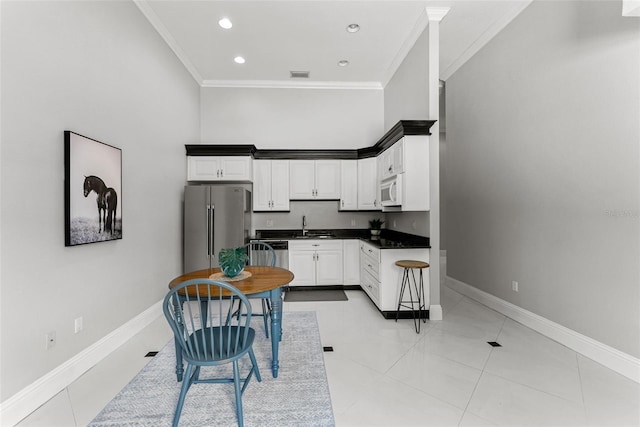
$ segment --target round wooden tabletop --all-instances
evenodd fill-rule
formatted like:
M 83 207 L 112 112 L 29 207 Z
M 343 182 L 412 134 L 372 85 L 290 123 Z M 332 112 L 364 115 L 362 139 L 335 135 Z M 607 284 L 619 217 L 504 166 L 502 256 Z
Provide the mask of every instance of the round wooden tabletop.
M 292 281 L 294 277 L 293 273 L 286 269 L 278 267 L 262 266 L 246 266 L 245 270 L 251 272 L 251 275 L 245 279 L 229 282 L 233 286 L 237 288 L 243 293 L 248 295 L 272 290 L 286 285 Z M 188 280 L 195 279 L 208 279 L 212 274 L 221 272 L 220 267 L 205 269 L 186 273 L 173 279 L 169 284 L 170 289 Z
M 421 261 L 413 260 L 399 260 L 394 263 L 398 266 L 405 268 L 416 268 L 420 269 L 429 267 L 429 264 L 425 262 Z

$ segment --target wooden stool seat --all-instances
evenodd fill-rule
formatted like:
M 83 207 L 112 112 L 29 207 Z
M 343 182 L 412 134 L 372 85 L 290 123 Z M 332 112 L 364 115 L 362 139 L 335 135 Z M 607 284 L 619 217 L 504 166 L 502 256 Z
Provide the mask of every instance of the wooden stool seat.
M 421 269 L 430 267 L 429 266 L 429 264 L 425 262 L 421 261 L 411 260 L 399 260 L 395 262 L 395 265 L 405 268 L 417 268 Z
M 422 316 L 426 311 L 424 291 L 423 276 L 422 270 L 430 265 L 426 262 L 415 260 L 399 260 L 395 262 L 396 266 L 403 268 L 403 273 L 396 314 L 396 323 L 399 317 L 400 309 L 403 307 L 411 310 L 416 333 L 420 332 L 421 319 L 426 324 L 426 316 Z M 419 281 L 417 281 L 413 269 L 419 269 Z M 409 291 L 409 300 L 404 300 L 405 289 Z M 414 279 L 412 284 L 410 279 Z

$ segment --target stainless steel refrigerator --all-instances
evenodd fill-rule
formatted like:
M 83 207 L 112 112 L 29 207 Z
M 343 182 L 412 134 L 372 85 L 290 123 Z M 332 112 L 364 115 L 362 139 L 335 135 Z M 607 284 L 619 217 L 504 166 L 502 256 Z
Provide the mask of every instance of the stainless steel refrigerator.
M 251 194 L 249 190 L 241 186 L 227 185 L 189 185 L 185 187 L 184 202 L 183 268 L 185 273 L 196 270 L 219 266 L 218 257 L 220 249 L 239 247 L 247 243 L 251 228 Z

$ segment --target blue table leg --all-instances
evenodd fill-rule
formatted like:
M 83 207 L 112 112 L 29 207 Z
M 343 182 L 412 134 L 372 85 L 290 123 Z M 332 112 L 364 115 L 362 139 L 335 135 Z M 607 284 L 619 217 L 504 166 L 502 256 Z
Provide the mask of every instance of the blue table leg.
M 271 305 L 271 333 L 272 355 L 272 371 L 274 379 L 278 377 L 279 363 L 279 343 L 281 339 L 282 329 L 282 309 L 283 305 L 282 296 L 282 292 L 280 288 L 270 291 Z

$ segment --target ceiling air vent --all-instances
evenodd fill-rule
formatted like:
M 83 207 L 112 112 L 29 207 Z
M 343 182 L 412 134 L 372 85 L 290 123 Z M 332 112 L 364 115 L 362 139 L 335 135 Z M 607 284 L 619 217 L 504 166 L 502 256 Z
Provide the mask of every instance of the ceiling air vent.
M 290 77 L 293 78 L 309 78 L 310 72 L 308 71 L 290 71 Z

